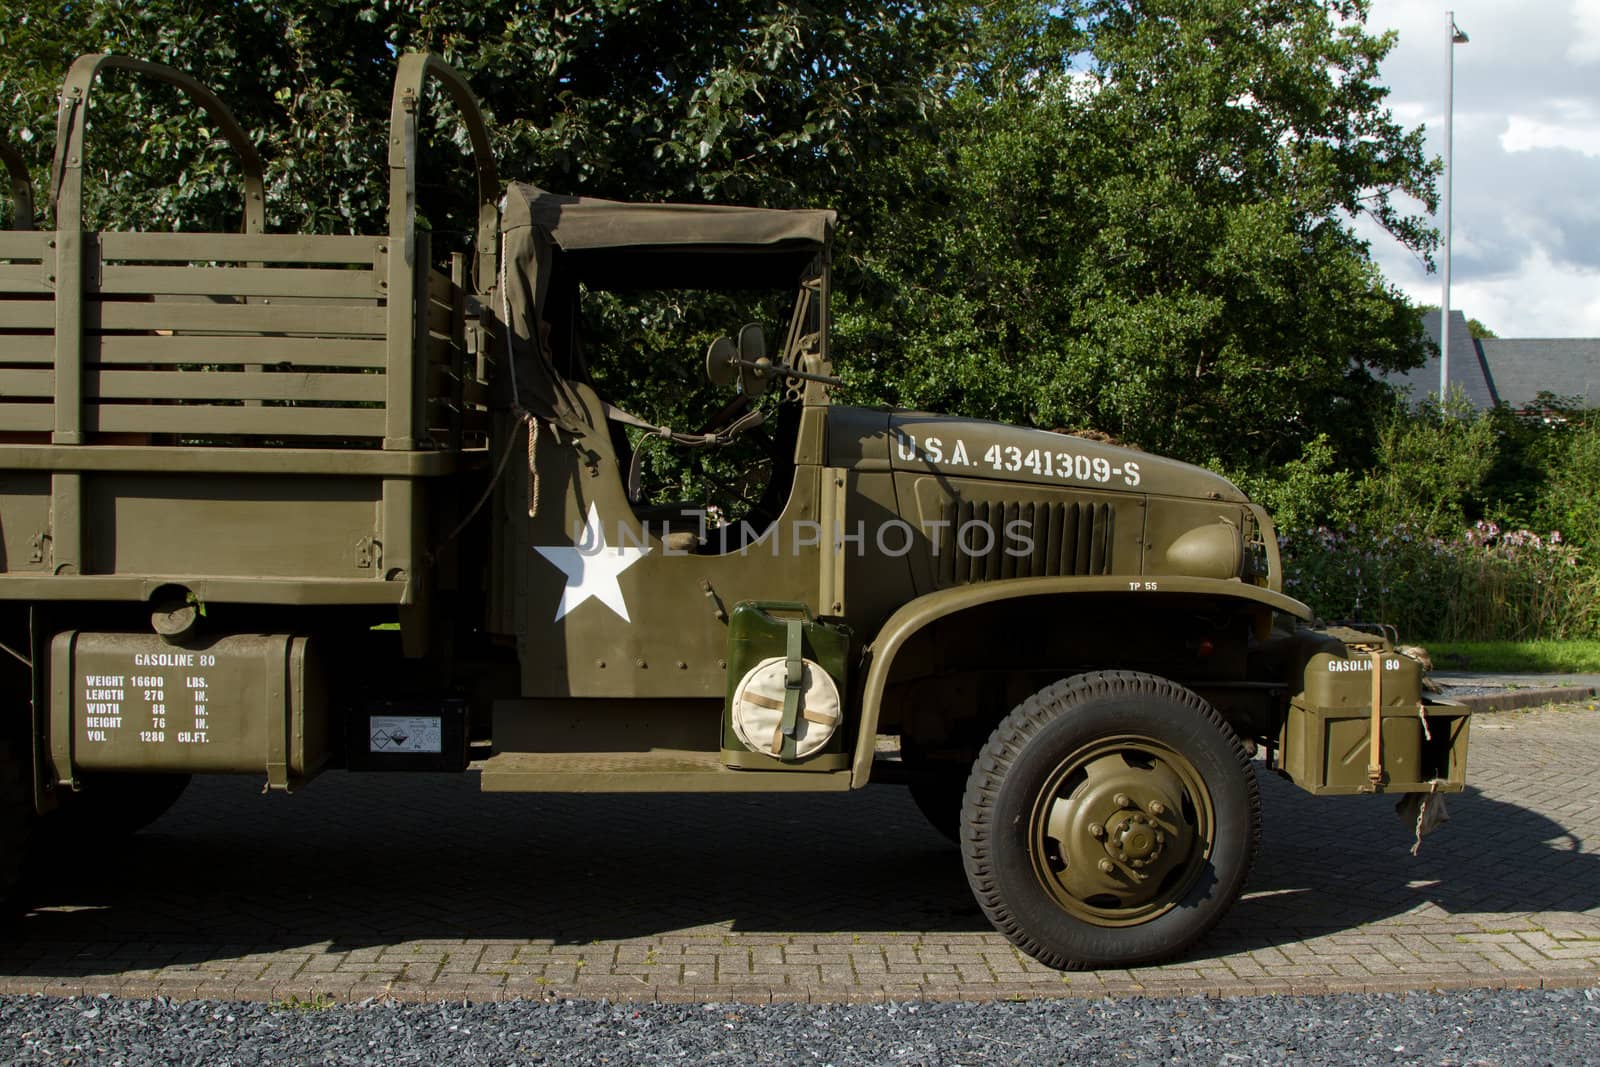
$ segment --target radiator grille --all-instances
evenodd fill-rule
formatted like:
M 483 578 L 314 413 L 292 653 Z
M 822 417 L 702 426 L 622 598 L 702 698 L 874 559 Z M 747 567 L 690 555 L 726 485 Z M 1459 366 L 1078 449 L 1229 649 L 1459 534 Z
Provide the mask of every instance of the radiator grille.
M 1100 575 L 1112 572 L 1111 546 L 1114 511 L 1107 503 L 989 501 L 961 500 L 945 505 L 946 534 L 938 546 L 935 568 L 942 586 L 1008 578 L 1071 575 Z M 1031 552 L 1021 553 L 1031 538 Z M 1008 538 L 1008 529 L 1021 535 Z

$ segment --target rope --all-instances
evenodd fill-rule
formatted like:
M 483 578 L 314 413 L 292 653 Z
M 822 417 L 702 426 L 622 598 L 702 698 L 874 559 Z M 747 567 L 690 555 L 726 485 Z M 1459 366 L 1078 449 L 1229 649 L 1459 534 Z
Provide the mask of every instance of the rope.
M 531 519 L 537 515 L 540 497 L 540 480 L 536 464 L 536 454 L 539 435 L 539 421 L 524 411 L 523 418 L 528 427 L 528 443 L 527 448 L 529 479 L 527 514 Z
M 485 489 L 476 502 L 457 526 L 438 542 L 437 546 L 426 555 L 430 564 L 437 559 L 438 552 L 453 541 L 466 527 L 491 497 L 513 451 L 516 440 L 515 434 L 511 434 L 496 466 L 494 473 Z M 530 419 L 530 426 L 537 425 Z
M 1429 802 L 1438 791 L 1439 779 L 1433 779 L 1430 783 L 1429 793 L 1423 797 L 1418 807 L 1418 813 L 1414 829 L 1415 840 L 1410 852 L 1413 857 L 1419 854 L 1424 832 L 1424 824 L 1428 809 Z
M 527 513 L 530 518 L 536 516 L 540 499 L 540 480 L 536 464 L 536 455 L 539 433 L 539 420 L 521 404 L 520 387 L 516 372 L 516 361 L 511 331 L 509 302 L 507 294 L 507 259 L 504 235 L 502 231 L 497 266 L 497 282 L 501 308 L 501 327 L 511 385 L 512 399 L 511 410 L 528 428 L 528 442 L 527 446 L 529 479 L 528 508 Z M 503 458 L 501 465 L 490 485 L 492 489 L 505 463 Z M 508 436 L 508 456 L 510 441 L 516 440 L 514 434 Z

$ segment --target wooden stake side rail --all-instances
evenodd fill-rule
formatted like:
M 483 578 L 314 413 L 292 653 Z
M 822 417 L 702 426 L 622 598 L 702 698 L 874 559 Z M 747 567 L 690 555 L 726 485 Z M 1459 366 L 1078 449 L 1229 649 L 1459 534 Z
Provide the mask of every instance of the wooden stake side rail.
M 481 429 L 484 389 L 466 360 L 464 296 L 460 282 L 426 267 L 427 235 L 414 242 L 413 281 L 391 300 L 395 268 L 388 237 L 228 234 L 0 232 L 0 432 L 49 433 L 56 444 L 96 444 L 95 435 L 150 434 L 150 444 L 275 447 L 336 438 L 349 448 L 459 449 L 466 434 Z
M 431 234 L 416 225 L 417 120 L 431 85 L 453 97 L 473 152 L 478 206 L 471 275 L 487 287 L 495 276 L 499 188 L 484 118 L 466 80 L 435 56 L 400 56 L 390 111 L 390 212 L 385 236 L 266 235 L 264 170 L 252 141 L 219 97 L 181 71 L 128 57 L 92 53 L 72 63 L 60 96 L 50 198 L 54 231 L 33 231 L 27 170 L 14 150 L 0 145 L 19 205 L 18 230 L 0 232 L 0 599 L 145 600 L 163 583 L 180 584 L 206 599 L 272 604 L 413 605 L 427 601 L 428 536 L 452 522 L 460 483 L 448 475 L 485 466 L 487 355 L 468 332 L 466 256 L 452 255 L 448 273 L 431 270 Z M 241 176 L 242 234 L 93 232 L 84 228 L 82 207 L 89 106 L 98 76 L 113 69 L 168 83 L 204 112 L 237 158 Z M 408 648 L 420 638 L 407 626 Z
M 449 492 L 433 493 L 445 476 L 479 464 L 486 416 L 486 389 L 467 345 L 465 274 L 457 261 L 450 276 L 429 268 L 427 234 L 411 242 L 412 262 L 400 262 L 390 238 L 287 235 L 4 232 L 0 234 L 0 511 L 0 599 L 144 600 L 163 582 L 180 584 L 211 600 L 272 604 L 406 605 L 417 602 L 428 514 L 453 507 Z M 294 528 L 264 535 L 282 516 L 293 516 Z M 265 537 L 250 554 L 235 546 Z

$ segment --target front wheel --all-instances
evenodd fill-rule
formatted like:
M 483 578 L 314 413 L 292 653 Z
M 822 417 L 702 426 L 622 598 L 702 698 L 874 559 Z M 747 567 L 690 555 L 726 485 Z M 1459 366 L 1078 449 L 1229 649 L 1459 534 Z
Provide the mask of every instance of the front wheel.
M 999 931 L 1025 952 L 1049 966 L 1068 969 L 1146 963 L 1178 953 L 1211 928 L 1238 898 L 1259 843 L 1259 798 L 1254 775 L 1237 737 L 1206 702 L 1183 686 L 1152 675 L 1117 671 L 1079 675 L 1047 687 L 1017 707 L 994 732 L 974 768 L 963 803 L 962 848 L 967 877 L 982 909 Z

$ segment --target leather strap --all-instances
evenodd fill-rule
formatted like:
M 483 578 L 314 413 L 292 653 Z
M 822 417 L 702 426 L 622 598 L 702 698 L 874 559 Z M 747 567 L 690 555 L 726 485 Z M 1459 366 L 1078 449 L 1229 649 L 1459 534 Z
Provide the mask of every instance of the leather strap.
M 805 666 L 803 658 L 803 622 L 797 618 L 786 621 L 787 638 L 785 687 L 782 718 L 779 730 L 783 737 L 780 758 L 787 760 L 796 759 L 798 727 Z
M 1370 652 L 1372 667 L 1372 685 L 1369 754 L 1369 762 L 1367 770 L 1368 784 L 1364 791 L 1377 792 L 1382 783 L 1383 776 L 1382 757 L 1382 678 L 1384 649 L 1376 648 Z

